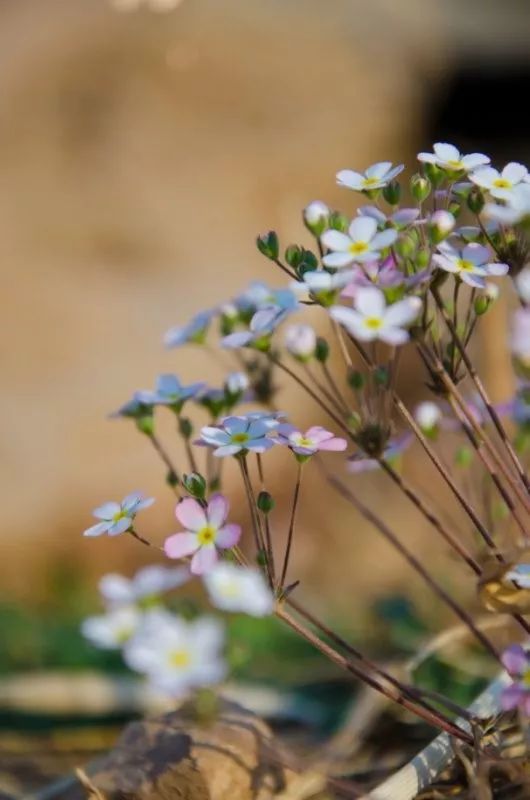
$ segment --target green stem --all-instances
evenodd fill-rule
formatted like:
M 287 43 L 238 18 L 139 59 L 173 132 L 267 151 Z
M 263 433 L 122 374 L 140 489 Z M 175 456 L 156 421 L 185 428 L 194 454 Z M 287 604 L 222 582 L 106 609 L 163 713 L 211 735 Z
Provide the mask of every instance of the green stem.
M 297 474 L 290 520 L 286 547 L 279 586 L 280 593 L 283 591 L 290 558 L 294 535 L 294 531 L 300 491 L 302 468 L 302 463 L 298 462 Z

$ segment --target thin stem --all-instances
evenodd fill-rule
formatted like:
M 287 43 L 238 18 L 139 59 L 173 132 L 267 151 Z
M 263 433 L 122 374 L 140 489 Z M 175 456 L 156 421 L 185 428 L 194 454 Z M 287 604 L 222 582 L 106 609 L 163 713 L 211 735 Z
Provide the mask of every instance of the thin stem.
M 127 532 L 134 538 L 142 544 L 151 548 L 155 548 L 163 551 L 163 548 L 154 545 L 148 540 L 139 534 L 133 528 L 129 528 Z
M 384 521 L 380 518 L 369 508 L 347 487 L 337 478 L 332 475 L 327 475 L 328 482 L 335 488 L 337 492 L 360 512 L 384 537 L 402 556 L 409 564 L 423 579 L 427 584 L 453 611 L 468 627 L 475 637 L 494 658 L 500 661 L 500 656 L 490 641 L 477 627 L 470 616 L 442 587 L 427 571 L 421 563 L 395 535 Z
M 408 424 L 423 448 L 427 455 L 464 509 L 484 540 L 488 543 L 493 540 L 487 529 L 478 516 L 471 504 L 463 494 L 434 450 L 430 445 L 423 433 L 412 416 L 397 395 L 393 393 L 393 401 L 398 411 Z M 474 562 L 467 562 L 478 575 L 482 574 L 478 564 Z
M 302 463 L 298 462 L 297 474 L 292 507 L 286 547 L 279 585 L 280 594 L 283 591 L 290 558 L 294 534 L 296 515 L 300 491 L 302 468 Z
M 289 598 L 286 603 L 323 634 L 328 637 L 337 645 L 359 661 L 370 670 L 375 672 L 405 694 L 425 705 L 431 711 L 435 710 L 421 699 L 421 695 L 429 695 L 436 694 L 436 701 L 445 704 L 447 708 L 465 718 L 469 718 L 469 714 L 460 706 L 443 696 L 418 687 L 410 686 L 401 682 L 390 673 L 366 657 L 320 620 L 294 600 Z
M 190 442 L 189 437 L 182 433 L 181 432 L 181 436 L 184 442 L 184 446 L 190 469 L 193 472 L 198 472 L 198 468 L 194 453 Z M 181 415 L 178 413 L 177 417 L 179 425 L 179 431 L 181 425 L 182 419 Z
M 313 382 L 327 400 L 340 415 L 345 414 L 344 408 L 332 393 L 318 379 L 312 372 L 308 364 L 304 363 L 303 366 L 305 372 L 309 380 Z
M 261 527 L 249 473 L 246 461 L 246 455 L 242 454 L 237 459 L 240 465 L 242 476 L 250 512 L 256 549 L 258 558 L 262 554 L 267 553 L 264 545 Z M 271 578 L 268 563 L 267 566 L 267 572 L 270 583 Z
M 489 398 L 480 378 L 477 373 L 471 361 L 454 325 L 446 311 L 443 301 L 437 289 L 431 289 L 436 303 L 459 351 L 462 359 L 475 386 L 502 441 L 515 468 L 527 491 L 530 493 L 530 481 L 513 447 L 498 415 Z
M 179 475 L 171 459 L 158 438 L 154 433 L 149 433 L 148 437 L 156 451 L 168 470 L 168 478 L 179 483 Z M 172 485 L 173 490 L 178 498 L 180 499 L 181 495 L 176 485 Z
M 342 407 L 343 413 L 349 415 L 350 411 L 346 400 L 342 394 L 330 370 L 325 362 L 320 362 L 323 373 L 329 384 L 334 392 L 338 402 L 339 402 Z
M 437 711 L 434 715 L 421 706 L 418 706 L 393 688 L 386 686 L 356 667 L 343 656 L 314 634 L 295 619 L 283 608 L 279 607 L 276 611 L 276 616 L 280 619 L 337 665 L 354 675 L 360 680 L 366 683 L 381 694 L 415 714 L 430 724 L 447 732 L 459 739 L 469 744 L 473 741 L 472 737 L 452 722 L 446 721 Z

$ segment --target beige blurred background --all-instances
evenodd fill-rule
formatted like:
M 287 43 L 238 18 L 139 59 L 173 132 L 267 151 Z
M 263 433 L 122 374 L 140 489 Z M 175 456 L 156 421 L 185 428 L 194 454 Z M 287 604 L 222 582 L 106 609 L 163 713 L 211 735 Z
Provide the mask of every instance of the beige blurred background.
M 157 504 L 143 520 L 155 540 L 174 530 L 171 499 L 155 456 L 129 423 L 105 418 L 137 388 L 149 388 L 160 371 L 176 371 L 184 380 L 220 381 L 219 364 L 191 350 L 164 351 L 161 341 L 164 330 L 236 291 L 257 275 L 281 286 L 282 280 L 255 251 L 254 238 L 262 229 L 277 228 L 284 244 L 305 239 L 298 215 L 307 202 L 318 197 L 353 212 L 354 199 L 334 186 L 334 172 L 343 167 L 363 168 L 378 159 L 407 160 L 430 143 L 433 107 L 443 103 L 451 75 L 463 63 L 489 63 L 495 71 L 527 53 L 528 17 L 523 3 L 398 0 L 183 0 L 174 11 L 119 13 L 105 0 L 4 0 L 0 5 L 0 246 L 3 391 L 0 396 L 1 594 L 25 600 L 44 597 L 58 563 L 89 579 L 110 568 L 132 569 L 147 557 L 134 541 L 85 541 L 81 536 L 95 505 L 138 488 L 158 496 Z M 307 487 L 296 565 L 308 597 L 316 587 L 324 602 L 350 610 L 352 574 L 369 596 L 384 583 L 391 587 L 409 584 L 410 577 L 383 543 L 322 489 L 316 478 Z M 410 507 L 397 498 L 382 478 L 362 478 L 362 491 L 384 507 L 402 534 L 430 553 L 434 543 Z M 499 309 L 499 336 L 484 344 L 488 369 L 503 369 L 503 309 Z M 289 462 L 276 457 L 270 483 L 285 493 L 289 483 Z M 405 388 L 411 401 L 422 391 L 416 372 L 410 371 Z M 410 479 L 428 485 L 422 461 L 411 464 Z M 509 391 L 509 377 L 496 371 L 495 391 Z M 283 398 L 287 409 L 294 407 L 293 394 Z M 313 408 L 302 412 L 311 421 Z

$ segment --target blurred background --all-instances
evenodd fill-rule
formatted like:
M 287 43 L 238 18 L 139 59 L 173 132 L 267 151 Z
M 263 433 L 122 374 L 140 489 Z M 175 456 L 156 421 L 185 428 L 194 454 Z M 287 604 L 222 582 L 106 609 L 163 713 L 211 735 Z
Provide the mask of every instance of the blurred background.
M 202 379 L 218 384 L 223 374 L 218 363 L 194 349 L 164 351 L 163 332 L 260 277 L 278 286 L 284 281 L 255 250 L 255 235 L 272 227 L 284 244 L 307 241 L 299 212 L 310 200 L 321 199 L 353 214 L 356 198 L 335 186 L 334 175 L 341 167 L 362 168 L 383 158 L 413 165 L 414 155 L 440 139 L 490 154 L 495 161 L 530 160 L 525 118 L 530 69 L 528 4 L 523 0 L 294 0 L 183 0 L 165 14 L 142 7 L 124 13 L 108 0 L 2 0 L 0 7 L 0 246 L 3 390 L 0 396 L 0 481 L 2 500 L 0 595 L 6 627 L 18 613 L 24 621 L 97 607 L 96 578 L 110 568 L 128 573 L 146 561 L 146 553 L 134 541 L 82 540 L 94 506 L 138 488 L 159 499 L 148 515 L 151 539 L 160 540 L 174 529 L 173 503 L 156 456 L 128 422 L 105 419 L 137 389 L 151 387 L 158 373 L 176 371 L 185 382 Z M 293 570 L 308 601 L 342 615 L 355 628 L 370 619 L 372 599 L 383 590 L 422 598 L 423 589 L 375 534 L 324 491 L 316 475 L 307 483 Z M 380 476 L 361 477 L 363 493 L 376 502 L 384 495 L 386 512 L 406 539 L 426 554 L 438 546 L 412 510 Z M 496 400 L 509 396 L 512 386 L 505 360 L 505 309 L 502 301 L 478 353 Z M 0 662 L 2 670 L 39 666 L 42 651 L 27 634 Z M 280 496 L 289 497 L 291 463 L 278 457 L 269 481 Z M 413 453 L 407 464 L 410 481 L 436 495 L 422 460 Z M 411 404 L 423 395 L 415 361 L 405 365 L 403 388 Z M 296 409 L 298 421 L 315 422 L 315 409 L 297 404 L 295 392 L 280 394 L 285 410 Z M 452 562 L 440 548 L 440 570 L 450 582 Z

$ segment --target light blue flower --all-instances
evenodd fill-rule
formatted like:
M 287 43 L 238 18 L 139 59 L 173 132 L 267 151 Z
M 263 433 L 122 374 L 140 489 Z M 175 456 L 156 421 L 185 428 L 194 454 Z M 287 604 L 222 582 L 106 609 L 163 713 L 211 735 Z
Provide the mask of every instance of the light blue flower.
M 263 351 L 268 351 L 270 344 L 270 337 L 279 324 L 287 317 L 290 311 L 279 306 L 269 306 L 269 307 L 258 310 L 251 319 L 249 330 L 236 332 L 224 337 L 221 341 L 221 346 L 227 349 L 236 349 L 244 347 L 251 347 Z
M 89 537 L 96 537 L 105 534 L 112 536 L 120 534 L 125 532 L 131 528 L 137 513 L 141 510 L 151 506 L 154 502 L 154 498 L 145 498 L 140 492 L 134 492 L 125 497 L 120 503 L 113 501 L 105 503 L 93 511 L 93 516 L 100 520 L 97 524 L 85 530 L 83 535 Z
M 226 417 L 218 426 L 206 426 L 202 428 L 199 443 L 215 448 L 213 454 L 219 457 L 235 455 L 242 452 L 252 451 L 258 453 L 262 453 L 274 446 L 274 441 L 267 437 L 272 429 L 269 420 L 261 417 L 253 417 L 249 415 Z
M 159 405 L 174 406 L 180 409 L 185 401 L 198 395 L 205 387 L 205 382 L 199 382 L 184 386 L 176 375 L 172 374 L 161 374 L 157 380 L 155 392 L 140 392 L 141 396 L 145 399 L 147 398 L 152 405 Z
M 295 295 L 291 290 L 286 288 L 276 289 L 269 287 L 265 282 L 255 281 L 250 284 L 248 289 L 235 298 L 233 302 L 237 309 L 244 311 L 248 311 L 254 309 L 255 311 L 270 307 L 278 307 L 283 310 L 289 312 L 295 311 L 298 306 L 298 301 Z
M 179 347 L 185 344 L 190 343 L 203 344 L 208 327 L 212 319 L 217 313 L 217 309 L 209 309 L 211 310 L 202 311 L 195 315 L 190 322 L 183 326 L 172 327 L 164 336 L 164 343 L 167 348 Z
M 140 418 L 140 417 L 152 415 L 152 393 L 147 391 L 135 391 L 132 398 L 115 411 L 110 414 L 111 417 L 121 417 Z

